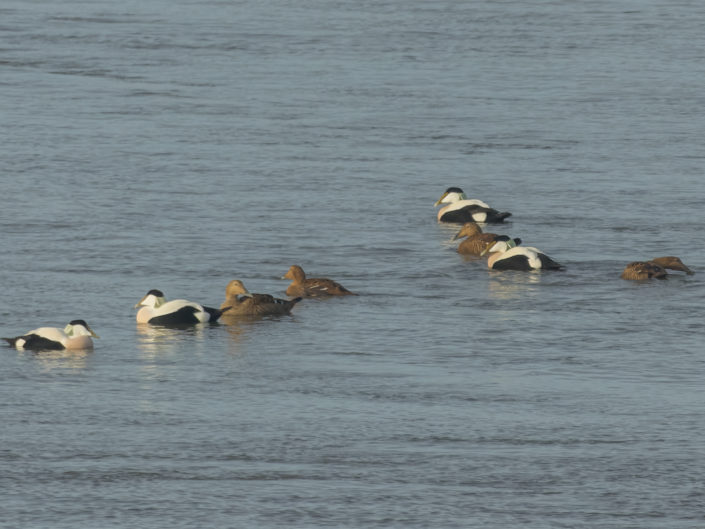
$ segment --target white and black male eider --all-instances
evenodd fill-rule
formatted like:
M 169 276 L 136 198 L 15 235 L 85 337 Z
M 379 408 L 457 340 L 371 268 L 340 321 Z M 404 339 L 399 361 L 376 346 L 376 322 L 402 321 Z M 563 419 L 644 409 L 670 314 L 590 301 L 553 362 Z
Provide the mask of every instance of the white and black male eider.
M 222 310 L 203 306 L 197 303 L 180 299 L 167 301 L 160 290 L 152 289 L 134 307 L 141 309 L 137 312 L 136 319 L 138 323 L 147 323 L 161 325 L 175 325 L 208 323 L 216 322 L 222 314 Z
M 459 187 L 449 187 L 438 200 L 434 205 L 449 204 L 440 209 L 437 216 L 438 222 L 455 223 L 477 222 L 482 223 L 501 223 L 512 214 L 508 212 L 500 212 L 479 199 L 468 199 L 464 192 Z
M 535 247 L 515 246 L 514 241 L 500 241 L 493 243 L 489 243 L 481 255 L 489 254 L 488 261 L 488 268 L 495 270 L 519 270 L 523 271 L 542 270 L 563 270 L 562 266 L 536 248 Z
M 672 256 L 654 258 L 650 261 L 638 262 L 632 262 L 627 265 L 621 275 L 622 279 L 630 280 L 661 279 L 667 279 L 667 274 L 666 269 L 682 271 L 691 276 L 694 272 L 681 261 L 678 257 Z
M 83 350 L 93 348 L 93 342 L 91 337 L 100 338 L 88 325 L 84 320 L 72 320 L 64 329 L 49 327 L 42 327 L 29 331 L 23 335 L 12 338 L 3 338 L 11 346 L 19 350 L 31 350 L 35 351 L 48 350 Z

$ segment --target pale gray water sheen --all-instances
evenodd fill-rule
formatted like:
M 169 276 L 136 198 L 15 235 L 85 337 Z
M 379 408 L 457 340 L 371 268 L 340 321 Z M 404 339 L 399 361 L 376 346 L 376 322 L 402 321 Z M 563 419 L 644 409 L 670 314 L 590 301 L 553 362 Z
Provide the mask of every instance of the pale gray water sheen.
M 700 1 L 404 1 L 162 0 L 92 1 L 2 0 L 0 19 L 1 337 L 84 317 L 101 337 L 92 353 L 71 354 L 0 351 L 0 528 L 31 528 L 572 528 L 692 529 L 705 527 L 705 367 L 703 317 L 705 258 L 703 205 L 705 152 L 705 9 Z M 143 329 L 135 325 L 133 305 L 151 288 L 218 307 L 229 279 L 240 278 L 250 290 L 283 296 L 287 283 L 278 279 L 296 262 L 312 275 L 334 278 L 361 296 L 299 303 L 291 316 L 185 330 Z M 451 185 L 515 215 L 497 229 L 540 248 L 567 267 L 560 273 L 489 272 L 483 262 L 463 260 L 449 241 L 457 228 L 436 223 L 433 202 Z M 641 284 L 618 278 L 627 261 L 678 254 L 697 274 Z

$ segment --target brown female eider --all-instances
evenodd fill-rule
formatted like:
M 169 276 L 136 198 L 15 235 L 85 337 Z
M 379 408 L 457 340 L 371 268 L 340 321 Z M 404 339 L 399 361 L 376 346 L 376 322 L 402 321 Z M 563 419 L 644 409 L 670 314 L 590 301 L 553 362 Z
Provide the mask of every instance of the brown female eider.
M 226 298 L 221 307 L 224 319 L 230 316 L 260 316 L 290 314 L 292 309 L 302 298 L 298 297 L 291 300 L 279 299 L 267 294 L 250 293 L 239 280 L 231 280 L 226 287 Z
M 321 278 L 307 278 L 302 268 L 297 265 L 292 265 L 283 278 L 293 280 L 286 291 L 287 296 L 306 297 L 338 296 L 349 295 L 357 295 L 331 279 Z
M 650 261 L 640 262 L 632 262 L 627 265 L 621 275 L 621 279 L 632 280 L 641 280 L 654 278 L 659 279 L 666 279 L 667 275 L 666 269 L 682 271 L 691 276 L 694 272 L 685 265 L 678 257 L 672 256 L 654 258 Z
M 438 211 L 437 218 L 439 222 L 456 223 L 476 222 L 487 223 L 502 223 L 508 217 L 512 214 L 508 212 L 500 212 L 479 199 L 468 199 L 464 192 L 459 187 L 450 187 L 443 194 L 434 205 L 449 204 Z
M 93 343 L 91 337 L 100 338 L 88 325 L 85 321 L 80 319 L 71 321 L 64 329 L 49 327 L 42 327 L 29 331 L 23 335 L 12 338 L 3 338 L 11 346 L 19 350 L 32 350 L 36 351 L 45 350 L 78 350 L 93 349 Z
M 457 249 L 458 253 L 466 255 L 474 255 L 479 256 L 486 249 L 488 244 L 500 241 L 507 241 L 512 240 L 516 246 L 521 244 L 521 239 L 517 238 L 512 239 L 505 235 L 499 235 L 492 233 L 483 233 L 479 225 L 474 222 L 469 222 L 464 224 L 462 228 L 456 234 L 452 240 L 456 240 L 465 237 L 465 239 L 459 245 Z

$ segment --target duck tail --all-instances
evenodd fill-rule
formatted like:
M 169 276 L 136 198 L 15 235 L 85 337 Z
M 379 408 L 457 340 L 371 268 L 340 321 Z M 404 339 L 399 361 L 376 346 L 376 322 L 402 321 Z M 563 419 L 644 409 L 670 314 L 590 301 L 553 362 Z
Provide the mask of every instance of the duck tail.
M 553 262 L 553 264 L 547 269 L 558 271 L 564 271 L 566 270 L 565 266 L 555 262 Z
M 204 305 L 203 309 L 210 315 L 209 319 L 209 323 L 213 323 L 217 321 L 222 315 L 226 311 L 232 307 L 226 307 L 222 309 L 218 309 L 210 307 L 205 307 Z
M 16 343 L 16 342 L 18 338 L 9 338 L 3 337 L 1 339 L 7 342 L 9 346 L 15 347 Z
M 295 305 L 301 301 L 304 297 L 298 297 L 287 300 L 281 299 L 275 300 L 281 304 L 283 309 L 286 314 L 290 314 Z
M 483 212 L 486 213 L 486 220 L 483 222 L 492 223 L 501 223 L 513 214 L 509 212 L 500 212 L 496 210 L 492 209 L 482 209 Z

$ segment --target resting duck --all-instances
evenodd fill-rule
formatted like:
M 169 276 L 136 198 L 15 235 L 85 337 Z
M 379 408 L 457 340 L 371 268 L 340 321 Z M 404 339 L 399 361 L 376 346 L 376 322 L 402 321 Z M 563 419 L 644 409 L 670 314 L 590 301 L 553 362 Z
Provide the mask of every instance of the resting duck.
M 470 255 L 474 255 L 479 256 L 486 249 L 488 244 L 503 241 L 512 241 L 516 245 L 521 244 L 521 239 L 517 238 L 512 239 L 505 235 L 499 235 L 492 233 L 483 233 L 479 225 L 474 222 L 469 222 L 464 224 L 462 228 L 456 234 L 452 240 L 456 240 L 465 237 L 465 239 L 459 245 L 457 250 L 459 254 Z
M 434 205 L 449 204 L 440 209 L 437 216 L 438 222 L 457 223 L 475 222 L 488 223 L 501 223 L 512 214 L 508 212 L 500 212 L 479 199 L 468 199 L 462 189 L 455 187 L 450 187 L 443 194 Z
M 486 249 L 480 254 L 483 255 L 489 253 L 488 262 L 488 268 L 496 270 L 519 270 L 523 271 L 540 270 L 563 270 L 562 266 L 534 247 L 515 246 L 513 241 L 500 241 L 495 243 L 488 243 Z
M 223 317 L 232 316 L 257 316 L 289 314 L 294 306 L 303 298 L 297 297 L 291 300 L 279 299 L 267 294 L 254 294 L 249 292 L 241 281 L 237 280 L 231 280 L 226 287 L 226 298 L 220 308 L 223 313 Z
M 666 269 L 682 271 L 691 276 L 694 272 L 685 265 L 678 257 L 672 256 L 665 257 L 660 257 L 644 262 L 632 262 L 627 265 L 621 275 L 621 279 L 634 280 L 641 280 L 654 278 L 659 279 L 667 279 L 667 274 Z
M 222 310 L 203 306 L 197 303 L 181 299 L 166 301 L 163 293 L 159 290 L 152 289 L 134 306 L 141 309 L 137 312 L 136 319 L 138 323 L 147 323 L 163 325 L 196 324 L 201 323 L 216 322 L 222 314 Z
M 3 338 L 11 346 L 21 350 L 74 350 L 89 349 L 93 348 L 93 342 L 91 337 L 100 338 L 88 325 L 84 320 L 72 320 L 64 329 L 48 327 L 42 327 L 27 332 L 24 335 L 12 338 Z
M 306 297 L 336 296 L 351 295 L 357 295 L 331 279 L 321 278 L 306 278 L 304 271 L 299 265 L 292 265 L 282 279 L 291 279 L 292 281 L 286 291 L 287 296 Z

